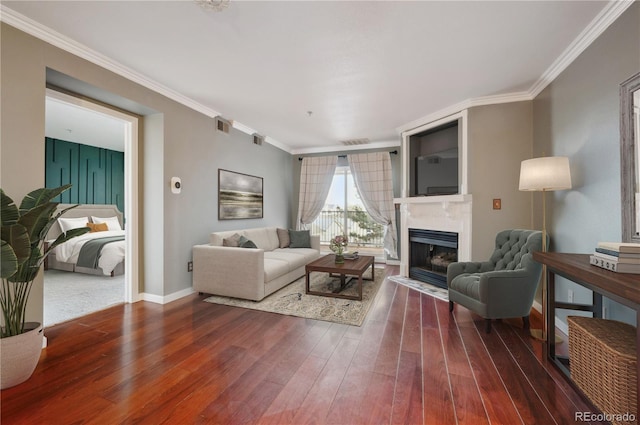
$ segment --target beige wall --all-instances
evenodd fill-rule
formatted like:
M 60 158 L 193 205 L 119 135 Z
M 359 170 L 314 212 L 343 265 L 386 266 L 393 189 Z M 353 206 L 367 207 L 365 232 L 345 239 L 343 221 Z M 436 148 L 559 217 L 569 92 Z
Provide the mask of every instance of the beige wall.
M 531 228 L 531 194 L 518 191 L 520 164 L 522 160 L 532 158 L 532 101 L 521 102 L 475 107 L 468 109 L 468 179 L 469 193 L 473 195 L 472 239 L 472 259 L 478 261 L 487 260 L 493 251 L 496 234 L 501 230 L 512 228 Z M 497 198 L 501 199 L 502 206 L 500 210 L 493 210 L 493 200 Z
M 141 214 L 140 242 L 141 264 L 140 286 L 144 292 L 162 297 L 191 287 L 191 274 L 186 271 L 193 245 L 207 242 L 209 232 L 249 227 L 276 226 L 286 227 L 291 221 L 292 166 L 291 155 L 268 144 L 254 145 L 251 136 L 232 129 L 229 135 L 216 133 L 213 119 L 111 72 L 2 23 L 0 28 L 1 56 L 0 70 L 1 100 L 0 184 L 10 196 L 20 199 L 29 191 L 44 185 L 45 89 L 48 68 L 71 77 L 95 93 L 105 94 L 105 98 L 117 99 L 128 106 L 119 106 L 147 116 L 140 127 L 139 175 Z M 265 184 L 264 218 L 259 220 L 234 220 L 221 222 L 217 220 L 217 168 L 222 168 L 263 177 Z M 30 303 L 29 320 L 42 321 L 42 279 L 35 284 Z M 171 195 L 169 183 L 172 176 L 182 177 L 183 189 L 180 195 Z
M 17 204 L 28 192 L 44 185 L 44 154 L 43 143 L 44 139 L 45 97 L 45 69 L 43 55 L 22 55 L 22 49 L 37 50 L 41 43 L 33 39 L 23 39 L 17 31 L 4 31 L 6 25 L 2 24 L 0 59 L 1 70 L 0 79 L 1 98 L 0 103 L 0 186 Z M 29 320 L 41 321 L 43 308 L 42 299 L 43 285 L 42 273 L 36 280 L 32 289 L 30 302 L 27 313 Z M 43 83 L 34 85 L 35 80 Z

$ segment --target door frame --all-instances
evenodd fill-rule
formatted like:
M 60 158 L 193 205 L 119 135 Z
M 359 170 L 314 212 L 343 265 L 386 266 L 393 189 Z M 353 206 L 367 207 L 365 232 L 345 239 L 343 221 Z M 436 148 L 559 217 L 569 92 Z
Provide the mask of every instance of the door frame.
M 139 275 L 139 208 L 138 201 L 139 197 L 138 168 L 138 138 L 139 120 L 137 116 L 125 113 L 91 101 L 47 88 L 45 96 L 119 120 L 124 123 L 124 147 L 125 201 L 124 214 L 126 218 L 125 233 L 126 248 L 125 259 L 125 292 L 124 297 L 125 303 L 132 303 L 140 300 Z

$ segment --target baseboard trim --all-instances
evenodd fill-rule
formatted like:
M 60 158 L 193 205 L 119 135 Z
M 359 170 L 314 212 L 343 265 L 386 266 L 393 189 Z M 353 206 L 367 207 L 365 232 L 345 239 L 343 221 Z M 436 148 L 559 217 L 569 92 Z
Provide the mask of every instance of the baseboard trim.
M 556 316 L 556 320 L 555 327 L 565 335 L 568 335 L 568 325 Z M 542 308 L 541 304 L 537 301 L 534 301 L 533 305 L 533 309 L 537 311 L 540 315 L 541 317 L 542 312 Z
M 194 289 L 191 287 L 163 296 L 146 293 L 140 293 L 140 300 L 161 304 L 166 304 L 179 299 L 190 295 L 195 293 Z

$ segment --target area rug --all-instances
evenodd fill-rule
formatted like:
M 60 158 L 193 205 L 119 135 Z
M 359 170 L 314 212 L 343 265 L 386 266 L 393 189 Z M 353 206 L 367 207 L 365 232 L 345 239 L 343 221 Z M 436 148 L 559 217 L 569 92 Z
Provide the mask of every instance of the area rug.
M 362 301 L 311 295 L 305 294 L 305 277 L 301 278 L 272 294 L 259 302 L 250 301 L 220 296 L 212 296 L 203 300 L 211 303 L 220 304 L 276 313 L 293 316 L 332 322 L 357 326 L 361 326 L 372 303 L 385 277 L 384 270 L 375 269 L 375 281 L 363 281 L 363 297 Z M 339 278 L 333 278 L 324 273 L 311 273 L 311 288 L 315 291 L 330 292 L 340 286 Z M 357 295 L 357 279 L 353 279 L 341 293 L 351 295 Z M 372 272 L 368 271 L 364 273 L 364 278 L 370 278 Z
M 407 286 L 420 292 L 426 294 L 444 301 L 449 301 L 448 296 L 448 291 L 433 285 L 423 282 L 406 277 L 395 275 L 388 278 L 392 281 Z

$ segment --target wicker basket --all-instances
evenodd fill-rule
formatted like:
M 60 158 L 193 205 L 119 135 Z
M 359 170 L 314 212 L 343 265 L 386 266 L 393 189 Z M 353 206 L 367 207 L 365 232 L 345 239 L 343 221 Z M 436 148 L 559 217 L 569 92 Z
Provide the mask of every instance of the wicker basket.
M 627 413 L 631 413 L 637 417 L 637 367 L 636 344 L 636 328 L 628 324 L 616 321 L 586 317 L 570 316 L 568 320 L 569 328 L 569 347 L 571 376 L 573 380 L 590 400 L 605 414 L 617 415 Z M 613 422 L 615 424 L 621 423 L 628 424 L 631 422 Z

